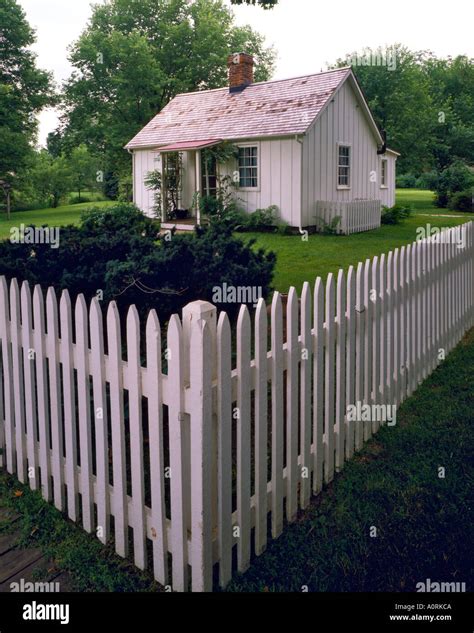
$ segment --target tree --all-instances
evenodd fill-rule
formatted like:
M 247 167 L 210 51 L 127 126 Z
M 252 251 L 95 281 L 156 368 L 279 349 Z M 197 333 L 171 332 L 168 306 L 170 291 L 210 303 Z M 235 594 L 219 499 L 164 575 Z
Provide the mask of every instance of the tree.
M 227 81 L 227 58 L 230 53 L 244 49 L 255 56 L 256 62 L 256 81 L 270 78 L 275 56 L 273 49 L 265 48 L 263 38 L 248 27 L 235 27 L 232 11 L 220 0 L 197 0 L 191 3 L 186 0 L 112 0 L 104 5 L 95 5 L 89 24 L 70 50 L 70 60 L 75 70 L 65 86 L 62 121 L 65 151 L 84 142 L 102 158 L 104 172 L 112 171 L 116 174 L 128 174 L 130 170 L 130 158 L 122 147 L 178 93 L 225 86 Z
M 52 104 L 54 100 L 52 89 L 52 82 L 50 74 L 37 68 L 35 54 L 29 49 L 35 40 L 33 31 L 26 20 L 24 12 L 16 0 L 0 0 L 0 148 L 0 178 L 13 183 L 12 173 L 16 174 L 26 167 L 31 156 L 33 143 L 37 130 L 37 121 L 36 116 L 44 106 Z
M 62 197 L 71 190 L 72 182 L 70 167 L 66 159 L 62 156 L 57 158 L 52 157 L 46 150 L 42 150 L 37 154 L 35 162 L 29 174 L 33 188 L 42 202 L 47 202 L 54 208 L 58 206 Z
M 69 160 L 69 164 L 71 175 L 71 181 L 74 188 L 78 193 L 79 201 L 81 197 L 81 192 L 88 188 L 93 188 L 96 186 L 97 162 L 91 155 L 87 147 L 83 144 L 74 149 L 71 154 Z
M 388 146 L 402 153 L 397 162 L 397 168 L 400 173 L 411 172 L 418 174 L 433 167 L 433 151 L 434 131 L 437 123 L 436 108 L 429 87 L 429 82 L 421 67 L 421 54 L 413 52 L 398 44 L 391 47 L 373 49 L 367 48 L 360 52 L 350 53 L 346 58 L 337 60 L 336 68 L 355 62 L 353 70 L 362 88 L 376 121 L 382 129 L 386 130 Z M 390 69 L 385 65 L 375 65 L 367 62 L 378 58 L 387 60 L 393 58 L 396 63 Z

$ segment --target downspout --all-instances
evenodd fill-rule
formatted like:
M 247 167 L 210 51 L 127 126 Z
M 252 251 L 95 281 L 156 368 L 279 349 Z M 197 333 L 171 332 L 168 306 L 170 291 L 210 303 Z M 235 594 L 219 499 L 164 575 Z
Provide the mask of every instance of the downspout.
M 381 132 L 383 139 L 383 143 L 381 148 L 379 149 L 377 149 L 377 155 L 380 155 L 385 154 L 387 147 L 386 134 L 386 130 L 381 130 Z
M 300 205 L 299 224 L 298 228 L 301 235 L 304 235 L 305 233 L 302 227 L 303 200 L 303 140 L 296 135 L 295 136 L 295 140 L 299 143 L 301 148 L 300 161 Z
M 128 153 L 132 156 L 132 198 L 134 205 L 135 203 L 135 167 L 133 150 L 129 148 L 127 148 Z

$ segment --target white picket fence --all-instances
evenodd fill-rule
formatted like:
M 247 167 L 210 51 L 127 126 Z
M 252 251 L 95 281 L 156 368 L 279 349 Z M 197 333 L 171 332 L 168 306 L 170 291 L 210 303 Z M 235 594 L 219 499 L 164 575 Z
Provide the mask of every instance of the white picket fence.
M 303 508 L 381 426 L 379 420 L 355 422 L 345 412 L 350 403 L 399 405 L 439 363 L 443 349 L 446 354 L 473 324 L 473 223 L 446 231 L 441 241 L 426 239 L 349 268 L 348 273 L 316 280 L 313 292 L 305 282 L 300 300 L 292 287 L 284 316 L 281 296 L 275 292 L 269 320 L 265 303 L 261 299 L 252 320 L 247 307 L 241 307 L 236 330 L 236 365 L 233 369 L 231 326 L 228 317 L 206 302 L 195 302 L 185 307 L 181 321 L 175 314 L 167 326 L 166 344 L 162 346 L 160 322 L 152 310 L 146 324 L 145 365 L 140 356 L 140 323 L 135 306 L 130 307 L 123 339 L 116 304 L 109 304 L 104 335 L 101 307 L 95 298 L 88 309 L 81 295 L 73 308 L 67 292 L 63 292 L 58 309 L 55 292 L 49 288 L 45 302 L 39 286 L 31 296 L 28 284 L 0 282 L 0 327 L 1 353 L 0 428 L 1 464 L 45 497 L 105 543 L 113 535 L 117 554 L 132 555 L 137 568 L 152 567 L 156 580 L 177 590 L 211 591 L 214 570 L 222 587 L 228 583 L 233 572 L 233 550 L 235 546 L 238 572 L 249 568 L 252 546 L 257 556 L 266 549 L 268 518 L 273 539 L 281 535 L 285 520 L 294 521 L 299 507 Z M 129 544 L 128 527 L 132 527 L 133 539 Z
M 335 217 L 341 217 L 336 229 L 337 234 L 351 234 L 371 230 L 381 226 L 381 200 L 354 200 L 352 201 L 317 201 L 315 219 L 317 226 L 322 219 L 326 224 L 330 224 Z

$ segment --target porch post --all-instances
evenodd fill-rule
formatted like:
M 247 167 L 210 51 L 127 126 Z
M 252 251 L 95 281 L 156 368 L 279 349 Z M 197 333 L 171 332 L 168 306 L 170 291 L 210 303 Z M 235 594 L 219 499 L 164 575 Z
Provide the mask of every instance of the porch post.
M 164 222 L 166 221 L 166 190 L 165 167 L 165 154 L 160 152 L 161 164 L 161 201 L 162 205 L 161 214 L 162 214 L 161 221 Z
M 197 221 L 197 225 L 201 225 L 201 217 L 199 199 L 201 192 L 201 150 L 197 149 L 196 152 L 196 183 L 197 203 L 196 215 Z

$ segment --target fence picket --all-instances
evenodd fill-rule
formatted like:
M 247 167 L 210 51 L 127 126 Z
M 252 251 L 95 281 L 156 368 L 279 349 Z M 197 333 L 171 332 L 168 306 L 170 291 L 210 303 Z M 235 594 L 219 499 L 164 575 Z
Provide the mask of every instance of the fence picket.
M 267 536 L 267 480 L 268 458 L 267 450 L 268 434 L 268 403 L 267 348 L 268 329 L 267 314 L 265 302 L 262 297 L 258 302 L 255 317 L 255 369 L 256 373 L 255 388 L 255 472 L 254 476 L 255 484 L 256 513 L 255 538 L 255 550 L 257 555 L 261 554 L 266 548 Z M 230 368 L 230 350 L 226 347 L 226 352 Z M 230 327 L 227 320 L 226 327 Z
M 370 406 L 372 403 L 372 373 L 373 369 L 372 346 L 372 325 L 374 304 L 371 300 L 372 289 L 371 284 L 372 280 L 371 261 L 367 259 L 364 266 L 364 306 L 365 316 L 364 349 L 364 403 Z M 372 421 L 369 419 L 363 421 L 363 433 L 364 441 L 366 441 L 372 436 Z
M 93 471 L 92 456 L 92 436 L 90 402 L 89 357 L 88 353 L 89 347 L 88 319 L 86 303 L 82 294 L 77 297 L 75 309 L 76 343 L 75 349 L 76 355 L 79 434 L 79 452 L 81 468 L 80 475 L 80 489 L 82 500 L 82 507 L 83 527 L 88 532 L 92 532 L 94 525 L 92 475 Z
M 144 478 L 143 463 L 143 436 L 142 413 L 142 394 L 140 354 L 140 322 L 136 306 L 131 306 L 128 311 L 127 318 L 127 364 L 129 391 L 130 450 L 133 517 L 133 537 L 135 565 L 140 569 L 145 569 L 146 565 L 145 538 Z
M 218 515 L 219 575 L 220 586 L 224 587 L 230 581 L 232 569 L 232 405 L 231 329 L 229 319 L 225 312 L 221 312 L 217 327 L 217 357 L 218 385 L 217 398 L 218 426 Z M 267 384 L 263 372 L 266 371 L 266 307 L 263 307 L 265 321 L 263 321 L 260 301 L 256 319 L 257 319 L 256 330 L 262 336 L 258 338 L 260 350 L 256 349 L 256 361 L 257 371 L 260 371 L 256 395 L 256 438 L 257 446 L 255 451 L 256 459 L 256 493 L 258 516 L 256 531 L 256 550 L 260 553 L 266 542 L 266 483 L 267 479 L 266 462 L 267 449 L 266 434 L 267 423 L 265 406 L 267 401 Z M 265 346 L 265 371 L 260 367 L 262 342 Z M 264 489 L 262 497 L 262 479 Z M 262 395 L 262 382 L 264 390 Z
M 371 386 L 372 398 L 372 402 L 377 405 L 381 403 L 379 384 L 380 376 L 380 282 L 379 259 L 376 255 L 372 260 L 371 294 L 370 298 L 372 303 L 372 339 L 371 343 L 372 351 L 372 382 Z M 374 433 L 378 431 L 380 425 L 378 419 L 372 419 L 372 432 Z
M 249 313 L 246 306 L 241 306 L 237 324 L 237 408 L 238 412 L 237 423 L 237 508 L 238 524 L 240 532 L 237 544 L 238 556 L 238 570 L 244 572 L 250 564 L 250 535 L 251 531 L 250 518 L 250 506 L 251 492 L 250 469 L 251 465 L 250 458 L 251 436 L 250 413 L 250 396 L 251 392 L 250 379 L 251 333 L 251 325 Z
M 283 361 L 283 331 L 282 304 L 280 294 L 275 292 L 273 298 L 271 312 L 272 382 L 271 391 L 272 413 L 272 485 L 272 535 L 275 539 L 281 534 L 283 527 Z
M 345 434 L 346 438 L 345 451 L 346 459 L 350 459 L 354 453 L 354 440 L 355 426 L 352 414 L 347 416 L 347 406 L 354 406 L 355 402 L 355 377 L 356 355 L 355 329 L 356 325 L 356 313 L 355 309 L 356 303 L 356 284 L 354 267 L 350 266 L 348 270 L 347 281 L 347 297 L 346 301 L 347 313 L 347 331 L 346 354 L 346 399 Z
M 301 466 L 300 507 L 304 509 L 308 505 L 311 493 L 311 473 L 312 469 L 311 460 L 311 364 L 313 348 L 311 333 L 311 291 L 309 283 L 305 282 L 303 286 L 301 300 L 301 348 L 300 371 L 300 444 Z
M 63 511 L 65 507 L 64 464 L 64 456 L 63 452 L 64 438 L 63 419 L 61 405 L 61 370 L 59 360 L 59 328 L 58 307 L 56 294 L 53 288 L 49 288 L 46 297 L 46 322 L 47 326 L 46 343 L 46 351 L 48 359 L 49 377 L 50 415 L 52 452 L 51 456 L 52 462 L 53 486 L 54 503 L 57 509 Z
M 334 281 L 332 273 L 328 273 L 326 288 L 325 317 L 324 327 L 325 331 L 325 402 L 324 431 L 325 463 L 324 472 L 325 482 L 328 483 L 334 478 L 334 453 L 335 449 L 334 426 L 334 419 L 335 415 L 334 408 L 330 403 L 334 403 L 335 391 L 335 296 Z
M 108 434 L 108 417 L 106 395 L 106 386 L 104 356 L 103 317 L 98 298 L 94 297 L 91 302 L 90 309 L 91 368 L 94 409 L 94 422 L 96 453 L 97 511 L 97 536 L 104 543 L 108 543 L 110 527 L 109 523 L 110 511 L 109 484 L 109 457 Z
M 45 339 L 45 319 L 43 294 L 40 286 L 36 284 L 33 295 L 33 305 L 34 327 L 33 340 L 35 353 L 34 353 L 36 372 L 37 407 L 39 450 L 39 457 L 41 481 L 41 489 L 43 497 L 46 501 L 50 501 L 51 497 L 50 480 L 51 475 L 50 454 L 50 433 L 49 410 L 47 409 L 48 399 Z
M 169 319 L 167 338 L 168 353 L 170 358 L 168 373 L 168 385 L 171 396 L 169 404 L 169 432 L 171 477 L 170 482 L 171 510 L 171 536 L 172 566 L 172 586 L 175 591 L 188 591 L 188 564 L 187 541 L 188 512 L 187 495 L 185 489 L 184 461 L 185 457 L 184 448 L 187 429 L 187 421 L 184 414 L 183 377 L 183 338 L 181 322 L 176 314 Z
M 346 296 L 347 291 L 344 272 L 341 268 L 338 273 L 336 291 L 336 320 L 337 324 L 336 331 L 336 389 L 335 396 L 336 400 L 335 415 L 335 466 L 337 473 L 343 468 L 345 453 L 345 423 L 344 425 L 346 404 L 345 400 L 346 392 Z
M 324 427 L 324 393 L 323 389 L 324 381 L 324 286 L 320 276 L 315 281 L 314 300 L 314 344 L 313 367 L 313 431 L 314 453 L 313 493 L 316 494 L 322 489 L 323 483 L 323 473 L 324 451 L 323 435 Z
M 298 421 L 298 372 L 300 351 L 298 341 L 298 298 L 295 288 L 291 287 L 288 294 L 287 313 L 287 356 L 286 389 L 287 410 L 286 421 L 286 457 L 287 479 L 286 516 L 290 522 L 295 519 L 298 506 Z
M 126 472 L 126 456 L 123 387 L 123 373 L 122 346 L 120 318 L 116 303 L 114 301 L 109 304 L 107 314 L 107 332 L 109 365 L 111 433 L 112 437 L 112 468 L 114 495 L 114 525 L 115 551 L 121 556 L 125 557 L 128 553 L 128 510 Z
M 192 573 L 192 591 L 212 591 L 212 585 L 212 418 L 212 380 L 213 362 L 210 326 L 203 320 L 199 319 L 192 324 L 190 342 L 190 354 L 193 361 L 190 366 L 191 408 L 191 515 L 192 553 L 191 557 Z M 250 479 L 249 488 L 247 515 L 250 518 Z M 246 447 L 250 471 L 250 441 Z M 250 363 L 250 331 L 248 336 L 249 350 L 248 355 Z M 250 416 L 248 416 L 248 426 L 250 431 Z M 250 329 L 250 320 L 247 313 L 249 331 Z M 250 523 L 248 531 L 250 536 Z
M 75 400 L 73 343 L 72 308 L 69 293 L 64 289 L 60 301 L 60 316 L 61 336 L 60 357 L 62 368 L 64 419 L 66 476 L 67 494 L 68 516 L 72 521 L 76 521 L 78 516 L 79 502 L 78 494 L 77 447 L 77 424 Z
M 18 478 L 24 482 L 25 478 L 25 473 L 24 460 L 19 465 L 16 458 L 15 449 L 15 434 L 16 430 L 14 421 L 18 426 L 19 422 L 15 420 L 14 385 L 11 330 L 9 308 L 9 303 L 7 283 L 5 276 L 0 276 L 0 336 L 2 348 L 2 378 L 4 386 L 3 409 L 4 423 L 3 446 L 0 447 L 6 452 L 6 464 L 7 470 L 11 475 L 16 470 Z M 1 464 L 4 465 L 3 458 Z
M 363 264 L 359 262 L 356 273 L 356 366 L 355 389 L 355 404 L 362 404 L 364 400 L 364 366 L 365 352 L 364 348 L 365 334 L 364 279 Z M 363 441 L 363 424 L 361 420 L 355 420 L 355 450 L 357 451 L 361 449 Z
M 163 416 L 163 394 L 161 356 L 161 332 L 160 323 L 155 310 L 151 310 L 148 316 L 146 327 L 146 355 L 148 382 L 148 419 L 149 427 L 151 506 L 151 511 L 154 578 L 163 585 L 168 585 L 168 573 L 167 552 L 168 548 L 165 503 L 165 493 L 164 476 L 165 472 L 164 457 Z
M 32 308 L 31 295 L 28 282 L 24 281 L 21 287 L 21 343 L 23 350 L 23 369 L 25 401 L 26 428 L 27 432 L 26 436 L 28 467 L 28 478 L 29 484 L 32 489 L 37 489 L 38 485 L 38 470 L 37 447 L 38 438 L 37 427 L 37 422 L 36 393 L 34 385 L 34 361 L 35 351 L 33 346 L 32 325 Z

